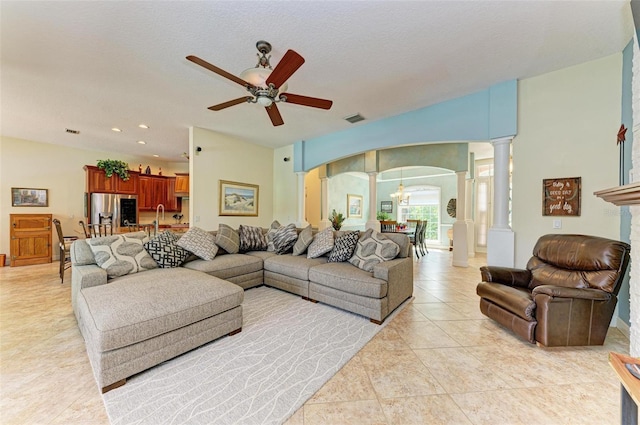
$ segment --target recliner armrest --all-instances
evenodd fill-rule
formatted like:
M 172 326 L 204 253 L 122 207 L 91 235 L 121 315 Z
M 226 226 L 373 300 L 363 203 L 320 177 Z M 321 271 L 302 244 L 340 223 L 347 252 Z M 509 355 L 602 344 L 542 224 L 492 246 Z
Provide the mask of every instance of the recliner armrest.
M 533 289 L 532 294 L 534 297 L 538 294 L 544 294 L 551 297 L 562 298 L 570 298 L 585 299 L 597 301 L 606 301 L 610 299 L 612 295 L 608 292 L 599 289 L 589 288 L 572 288 L 549 285 L 541 285 Z
M 510 286 L 527 288 L 531 279 L 531 273 L 529 270 L 494 266 L 484 266 L 480 268 L 482 279 L 483 281 L 488 282 L 498 283 Z

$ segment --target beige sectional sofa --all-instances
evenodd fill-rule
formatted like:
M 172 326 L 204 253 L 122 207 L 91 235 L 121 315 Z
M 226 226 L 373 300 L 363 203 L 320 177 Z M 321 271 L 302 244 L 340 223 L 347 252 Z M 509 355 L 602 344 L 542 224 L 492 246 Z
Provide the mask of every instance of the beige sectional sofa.
M 372 322 L 379 324 L 401 303 L 413 295 L 413 268 L 412 251 L 408 236 L 401 234 L 384 234 L 401 248 L 395 259 L 374 265 L 373 272 L 364 271 L 348 262 L 329 263 L 327 255 L 311 259 L 305 255 L 278 254 L 266 251 L 252 251 L 240 254 L 229 254 L 221 250 L 212 260 L 193 259 L 176 268 L 161 268 L 143 271 L 109 280 L 105 271 L 98 265 L 86 240 L 77 240 L 72 247 L 72 304 L 98 384 L 104 392 L 123 384 L 128 377 L 217 338 L 239 332 L 242 326 L 242 308 L 243 290 L 264 284 L 295 294 L 314 302 L 321 302 L 368 317 Z M 333 232 L 337 238 L 343 232 Z

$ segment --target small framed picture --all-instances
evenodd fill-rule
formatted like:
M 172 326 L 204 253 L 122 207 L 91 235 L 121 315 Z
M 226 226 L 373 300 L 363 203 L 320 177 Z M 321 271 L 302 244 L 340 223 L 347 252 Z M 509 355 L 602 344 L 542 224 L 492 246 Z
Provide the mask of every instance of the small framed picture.
M 347 206 L 348 204 L 347 213 L 347 218 L 362 218 L 363 196 L 358 195 L 347 194 Z
M 11 188 L 12 204 L 13 207 L 48 207 L 48 189 L 20 188 Z
M 381 201 L 381 212 L 388 213 L 392 213 L 393 211 L 393 201 Z
M 259 189 L 258 185 L 249 184 L 230 181 L 220 180 L 219 189 L 219 216 L 258 216 Z

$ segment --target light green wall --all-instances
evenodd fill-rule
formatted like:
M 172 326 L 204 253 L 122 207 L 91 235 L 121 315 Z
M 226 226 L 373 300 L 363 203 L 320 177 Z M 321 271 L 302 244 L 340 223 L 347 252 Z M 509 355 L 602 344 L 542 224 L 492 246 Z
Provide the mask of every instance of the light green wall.
M 328 210 L 330 214 L 333 209 L 347 217 L 343 224 L 342 230 L 364 230 L 369 212 L 369 194 L 368 175 L 364 173 L 344 173 L 328 178 Z M 347 212 L 347 194 L 358 195 L 363 197 L 363 201 L 362 218 L 349 218 Z
M 549 233 L 581 233 L 619 239 L 620 209 L 594 196 L 592 192 L 618 185 L 618 163 L 619 153 L 615 135 L 620 125 L 622 58 L 621 53 L 601 59 L 532 78 L 519 81 L 518 134 L 513 141 L 513 227 L 516 243 L 516 267 L 526 266 L 536 240 L 542 235 Z M 582 203 L 580 217 L 562 217 L 562 230 L 552 229 L 553 217 L 542 216 L 542 179 L 561 177 L 582 177 Z

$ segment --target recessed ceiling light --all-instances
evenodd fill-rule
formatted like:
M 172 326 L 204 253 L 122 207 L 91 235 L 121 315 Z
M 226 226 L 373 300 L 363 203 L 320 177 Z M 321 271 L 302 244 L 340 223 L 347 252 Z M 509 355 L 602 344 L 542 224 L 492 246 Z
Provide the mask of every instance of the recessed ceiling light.
M 119 128 L 114 127 L 114 128 L 111 129 L 112 131 L 117 132 L 121 132 L 123 131 Z
M 139 124 L 139 128 L 147 129 L 150 127 L 145 124 Z
M 159 155 L 155 154 L 154 153 L 153 157 L 159 157 Z
M 137 143 L 143 145 L 147 144 L 146 143 L 146 142 L 142 140 L 138 140 Z

